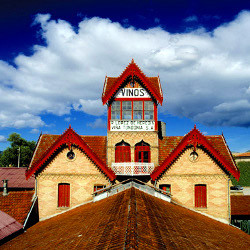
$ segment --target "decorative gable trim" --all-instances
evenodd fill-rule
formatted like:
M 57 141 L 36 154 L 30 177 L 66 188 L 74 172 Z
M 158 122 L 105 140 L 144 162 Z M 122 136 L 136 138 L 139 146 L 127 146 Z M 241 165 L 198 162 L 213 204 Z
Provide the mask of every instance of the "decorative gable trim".
M 57 150 L 63 145 L 67 145 L 68 148 L 71 149 L 72 145 L 75 145 L 79 147 L 90 159 L 112 182 L 116 177 L 116 176 L 112 170 L 108 168 L 104 162 L 97 156 L 83 140 L 70 126 L 52 145 L 52 146 L 45 151 L 45 152 L 36 163 L 30 166 L 30 167 L 26 173 L 26 179 L 30 178 L 30 176 L 38 171 L 52 156 L 55 152 Z
M 107 85 L 107 77 L 105 78 L 105 82 L 103 90 L 102 101 L 103 101 L 103 105 L 109 101 L 118 91 L 124 83 L 129 77 L 136 78 L 150 94 L 151 95 L 162 105 L 163 99 L 162 91 L 160 86 L 160 88 L 160 93 L 157 93 L 157 92 L 151 85 L 150 81 L 141 70 L 137 64 L 135 63 L 133 59 L 132 60 L 130 64 L 129 64 L 123 72 L 117 79 L 111 91 L 105 94 Z M 159 77 L 158 79 L 158 83 L 160 84 Z
M 195 151 L 198 146 L 202 146 L 221 164 L 226 171 L 230 173 L 239 181 L 240 173 L 234 162 L 235 161 L 229 162 L 217 151 L 200 131 L 194 125 L 194 128 L 186 135 L 183 138 L 177 146 L 165 160 L 160 166 L 155 169 L 151 175 L 152 180 L 154 181 L 160 177 L 162 173 L 166 171 L 173 163 L 184 151 L 188 146 L 193 146 Z

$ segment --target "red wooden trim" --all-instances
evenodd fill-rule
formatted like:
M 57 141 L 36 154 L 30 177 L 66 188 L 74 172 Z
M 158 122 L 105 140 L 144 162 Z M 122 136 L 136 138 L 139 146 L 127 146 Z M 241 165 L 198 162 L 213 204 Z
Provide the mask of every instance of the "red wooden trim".
M 158 123 L 157 120 L 158 122 L 157 111 L 157 106 L 155 102 L 154 104 L 154 113 L 155 127 L 155 131 L 159 130 L 158 129 Z
M 206 208 L 207 206 L 207 194 L 206 185 L 204 184 L 200 184 L 202 185 L 197 184 L 196 186 L 195 184 L 195 207 L 200 208 L 198 207 L 202 208 Z
M 114 86 L 112 91 L 110 91 L 107 95 L 102 97 L 103 104 L 107 103 L 111 98 L 111 97 L 115 95 L 121 86 L 128 77 L 131 76 L 133 77 L 135 75 L 141 80 L 144 86 L 148 91 L 151 95 L 153 95 L 156 100 L 162 105 L 163 100 L 163 96 L 162 95 L 158 95 L 155 91 L 151 86 L 151 84 L 144 74 L 136 64 L 132 61 L 123 72 L 120 77 L 119 76 Z
M 122 101 L 120 101 L 120 120 L 122 120 Z
M 39 170 L 46 162 L 48 160 L 53 156 L 53 153 L 63 145 L 67 145 L 70 149 L 73 144 L 78 146 L 94 163 L 112 182 L 116 177 L 115 173 L 109 168 L 106 165 L 89 147 L 77 133 L 70 126 L 52 145 L 40 158 L 26 173 L 26 179 L 28 179 L 31 175 Z
M 139 146 L 135 146 L 135 154 L 134 159 L 135 157 L 135 162 L 138 162 L 139 160 L 139 153 L 141 153 L 141 159 L 142 161 L 140 162 L 144 162 L 144 159 L 143 152 L 148 152 L 148 162 L 151 162 L 151 155 L 150 146 L 141 146 L 137 145 Z
M 197 128 L 196 130 L 196 126 L 185 136 L 184 136 L 180 143 L 178 145 L 172 152 L 165 160 L 162 164 L 155 169 L 151 175 L 152 180 L 154 181 L 158 178 L 159 178 L 162 173 L 169 168 L 169 167 L 180 155 L 187 147 L 188 146 L 194 146 L 194 150 L 199 145 L 201 145 L 207 149 L 213 156 L 216 159 L 220 162 L 222 166 L 238 180 L 239 180 L 239 170 L 234 168 L 236 167 L 235 166 L 231 164 L 215 149 L 213 147 L 205 137 L 205 136 L 201 134 Z
M 145 114 L 144 116 L 145 108 L 145 102 L 143 100 L 143 121 L 145 118 Z
M 113 100 L 115 101 L 154 101 L 150 98 L 117 98 L 115 99 Z
M 112 105 L 108 106 L 108 121 L 107 128 L 108 126 L 108 131 L 110 131 L 110 127 L 111 113 L 111 106 Z
M 131 101 L 131 113 L 132 111 L 131 116 L 132 121 L 133 119 L 133 108 L 134 104 L 133 106 L 133 101 Z

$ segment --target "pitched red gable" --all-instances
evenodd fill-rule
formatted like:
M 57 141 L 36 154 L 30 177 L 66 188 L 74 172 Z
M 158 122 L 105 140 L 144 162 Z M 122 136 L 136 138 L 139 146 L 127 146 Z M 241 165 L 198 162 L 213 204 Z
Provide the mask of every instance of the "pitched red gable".
M 32 227 L 25 233 L 8 242 L 1 246 L 4 249 L 27 249 L 31 247 L 41 249 L 151 249 L 249 249 L 250 239 L 249 235 L 234 227 L 227 225 L 185 208 L 162 200 L 152 196 L 137 189 L 132 188 L 110 197 L 94 203 L 89 203 L 44 221 L 38 223 Z
M 70 127 L 61 135 L 42 135 L 40 138 L 32 160 L 29 168 L 25 176 L 28 178 L 33 174 L 39 170 L 52 156 L 55 152 L 58 149 L 64 145 L 67 145 L 70 149 L 71 145 L 75 145 L 79 147 L 95 164 L 112 182 L 116 177 L 112 170 L 106 166 L 106 136 L 80 136 Z
M 240 175 L 240 173 L 226 144 L 225 140 L 223 136 L 205 136 L 194 127 L 186 136 L 176 136 L 165 137 L 161 140 L 159 140 L 159 166 L 155 169 L 151 175 L 152 180 L 155 180 L 160 177 L 161 174 L 168 169 L 171 165 L 181 154 L 188 146 L 194 146 L 195 148 L 198 146 L 202 146 L 209 151 L 212 156 L 221 164 L 224 169 L 231 174 L 238 180 Z
M 17 221 L 23 225 L 29 212 L 32 205 L 32 200 L 34 193 L 34 191 L 10 191 L 7 196 L 0 196 L 0 210 L 6 213 L 12 217 Z
M 133 77 L 135 76 L 139 78 L 144 88 L 161 104 L 162 104 L 163 100 L 163 96 L 160 82 L 159 77 L 148 77 L 144 75 L 144 74 L 135 62 L 132 59 L 131 63 L 130 63 L 119 77 L 106 77 L 106 78 L 103 90 L 102 97 L 103 104 L 107 103 L 117 92 L 123 85 L 128 78 L 129 77 Z

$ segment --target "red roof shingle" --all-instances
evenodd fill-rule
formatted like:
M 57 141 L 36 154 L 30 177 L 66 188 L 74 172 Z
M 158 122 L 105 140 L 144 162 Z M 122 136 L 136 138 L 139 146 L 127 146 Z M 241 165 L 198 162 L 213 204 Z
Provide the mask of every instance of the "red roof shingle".
M 34 193 L 34 191 L 10 191 L 7 196 L 0 196 L 0 210 L 6 213 L 12 217 L 17 221 L 23 225 L 30 209 L 32 204 L 32 200 Z
M 248 249 L 250 242 L 250 236 L 238 229 L 222 223 L 182 207 L 167 202 L 142 192 L 134 188 L 131 188 L 118 194 L 97 202 L 87 204 L 47 220 L 43 221 L 28 229 L 26 233 L 19 236 L 2 246 L 3 249 L 25 249 L 30 247 L 34 248 L 47 249 L 55 248 L 60 249 L 165 249 Z
M 231 198 L 231 215 L 250 215 L 250 195 L 242 195 L 236 196 L 238 195 L 232 195 Z
M 0 241 L 6 237 L 18 231 L 23 228 L 23 226 L 13 218 L 7 214 L 2 211 L 0 211 Z
M 170 155 L 182 141 L 184 137 L 185 136 L 167 136 L 160 139 L 159 140 L 159 168 Z M 222 156 L 231 167 L 233 169 L 238 170 L 235 163 L 222 135 L 217 135 L 215 136 L 204 136 L 215 150 Z
M 137 76 L 140 80 L 149 93 L 150 93 L 161 105 L 163 100 L 163 96 L 159 77 L 147 77 L 141 70 L 136 63 L 135 63 L 133 59 L 131 62 L 125 69 L 119 77 L 106 77 L 103 90 L 102 97 L 103 104 L 104 104 L 113 96 L 114 96 L 124 83 L 127 79 L 133 75 Z
M 8 167 L 4 168 L 2 166 L 0 169 L 0 174 L 1 180 L 7 179 L 8 181 L 8 188 L 28 188 L 30 189 L 35 187 L 35 180 L 34 176 L 33 176 L 27 180 L 26 181 L 25 173 L 27 169 L 27 168 L 22 167 L 18 168 L 14 167 Z

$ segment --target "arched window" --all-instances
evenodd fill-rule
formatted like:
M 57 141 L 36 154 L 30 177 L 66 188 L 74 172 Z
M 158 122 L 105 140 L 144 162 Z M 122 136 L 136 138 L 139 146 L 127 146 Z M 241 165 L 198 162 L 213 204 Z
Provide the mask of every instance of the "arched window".
M 130 145 L 122 140 L 121 142 L 116 144 L 115 151 L 115 162 L 131 162 L 131 158 Z
M 150 145 L 142 140 L 142 141 L 136 144 L 135 147 L 135 162 L 142 162 L 149 163 L 151 161 L 150 146 Z
M 68 183 L 59 183 L 58 186 L 58 207 L 69 207 L 70 205 L 70 184 Z

